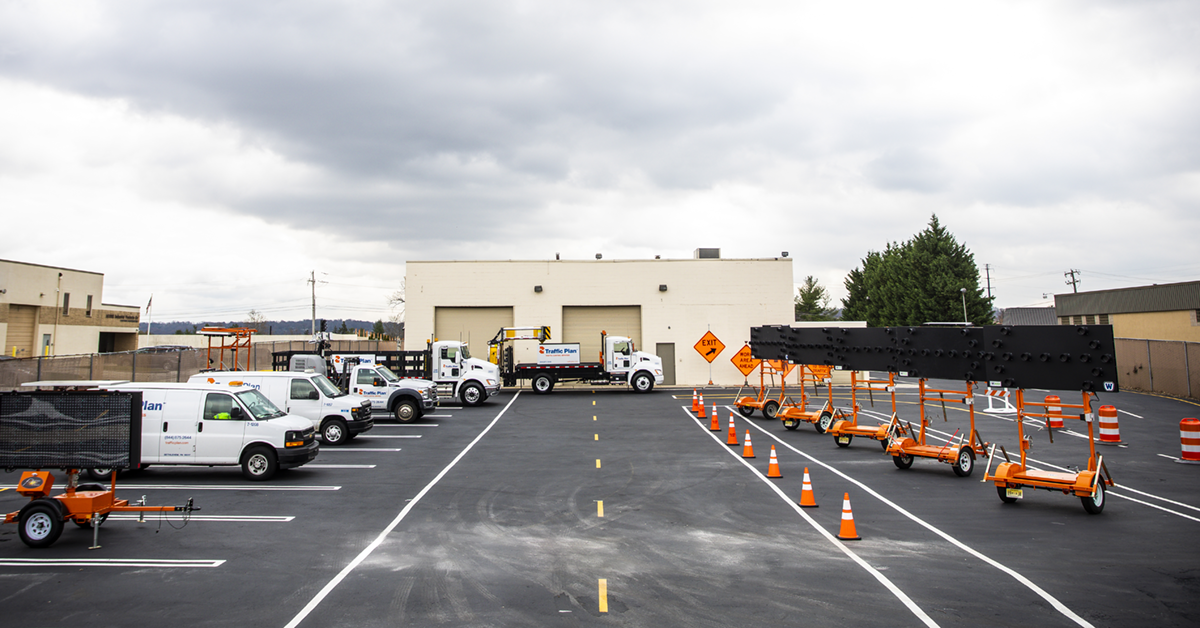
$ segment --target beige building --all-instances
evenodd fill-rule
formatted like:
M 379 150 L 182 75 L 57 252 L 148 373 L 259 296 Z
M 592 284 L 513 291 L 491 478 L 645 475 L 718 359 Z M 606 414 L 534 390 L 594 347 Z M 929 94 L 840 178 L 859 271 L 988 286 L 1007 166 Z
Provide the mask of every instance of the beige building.
M 0 338 L 4 338 L 4 356 L 29 357 L 44 355 L 66 355 L 133 350 L 137 349 L 137 336 L 140 313 L 140 307 L 103 304 L 103 275 L 99 273 L 4 260 L 0 260 Z
M 663 357 L 666 384 L 701 385 L 710 380 L 710 364 L 693 348 L 709 330 L 726 346 L 712 362 L 711 377 L 715 384 L 738 385 L 744 378 L 729 360 L 749 339 L 750 327 L 768 324 L 791 324 L 794 316 L 792 259 L 783 257 L 762 259 L 553 260 L 536 261 L 408 261 L 406 272 L 406 350 L 423 349 L 430 338 L 467 341 L 473 356 L 487 359 L 487 343 L 501 327 L 551 326 L 551 342 L 579 343 L 584 361 L 598 361 L 601 331 L 633 338 L 637 349 Z M 516 362 L 535 362 L 536 342 L 516 342 Z
M 1115 337 L 1175 341 L 1200 342 L 1200 281 L 1055 295 L 1055 312 L 1060 324 L 1112 324 Z

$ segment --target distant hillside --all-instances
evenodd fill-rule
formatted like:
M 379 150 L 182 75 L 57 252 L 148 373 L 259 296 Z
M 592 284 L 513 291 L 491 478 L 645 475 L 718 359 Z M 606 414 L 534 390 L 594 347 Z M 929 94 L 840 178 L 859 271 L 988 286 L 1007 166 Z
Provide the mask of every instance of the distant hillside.
M 246 327 L 245 321 L 205 321 L 201 322 L 177 321 L 160 322 L 154 321 L 151 330 L 153 334 L 191 334 L 204 327 Z M 310 320 L 285 321 L 264 321 L 257 326 L 260 334 L 275 335 L 305 335 L 311 333 L 312 327 Z M 371 331 L 375 323 L 370 321 L 347 319 L 326 319 L 328 331 L 338 333 L 342 328 L 343 322 L 351 334 L 355 330 Z M 144 321 L 139 327 L 140 332 L 146 333 L 147 325 Z M 385 322 L 385 326 L 390 326 L 395 324 Z

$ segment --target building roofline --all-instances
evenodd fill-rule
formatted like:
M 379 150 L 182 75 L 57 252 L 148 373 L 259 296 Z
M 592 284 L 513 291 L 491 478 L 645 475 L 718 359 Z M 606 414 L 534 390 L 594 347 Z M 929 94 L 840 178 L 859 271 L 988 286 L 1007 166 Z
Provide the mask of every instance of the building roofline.
M 57 270 L 62 270 L 80 273 L 98 275 L 103 277 L 104 273 L 93 271 L 89 271 L 70 268 L 18 261 L 14 260 L 0 259 L 0 262 L 24 265 Z
M 791 262 L 795 258 L 789 257 L 769 257 L 767 258 L 703 258 L 637 259 L 588 259 L 540 260 L 536 259 L 524 260 L 406 260 L 405 264 L 479 264 L 502 263 L 557 263 L 561 264 L 576 263 L 633 263 L 640 262 L 653 263 L 676 262 L 696 262 L 747 261 L 760 262 L 783 261 Z
M 1200 309 L 1200 281 L 1190 281 L 1075 293 L 1055 294 L 1055 309 L 1058 316 L 1174 311 Z

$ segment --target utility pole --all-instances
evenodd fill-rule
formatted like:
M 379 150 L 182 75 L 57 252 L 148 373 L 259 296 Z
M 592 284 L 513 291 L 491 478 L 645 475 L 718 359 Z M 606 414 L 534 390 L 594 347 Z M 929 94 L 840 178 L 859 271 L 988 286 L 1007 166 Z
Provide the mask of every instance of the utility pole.
M 990 265 L 985 264 L 985 271 L 987 279 L 987 291 L 989 302 L 992 298 L 990 282 Z
M 312 290 L 312 318 L 311 335 L 315 336 L 316 332 L 315 302 L 315 287 L 316 283 L 315 276 L 315 270 L 310 272 L 310 278 L 309 282 Z
M 1070 277 L 1064 282 L 1068 285 L 1071 285 L 1073 289 L 1073 293 L 1078 293 L 1077 285 L 1081 280 L 1076 276 L 1082 273 L 1077 269 L 1072 269 L 1064 273 L 1064 277 Z

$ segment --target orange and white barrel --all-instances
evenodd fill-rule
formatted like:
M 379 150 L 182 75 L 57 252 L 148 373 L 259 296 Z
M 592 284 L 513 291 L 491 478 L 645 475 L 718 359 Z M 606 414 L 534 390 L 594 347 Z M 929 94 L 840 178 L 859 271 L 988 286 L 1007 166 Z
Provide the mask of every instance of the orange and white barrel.
M 1181 462 L 1192 464 L 1200 464 L 1200 421 L 1195 418 L 1186 418 L 1181 420 L 1180 424 L 1180 428 L 1182 452 Z
M 1048 416 L 1049 428 L 1060 429 L 1064 427 L 1064 422 L 1061 409 L 1061 400 L 1059 396 L 1055 395 L 1051 395 L 1046 397 L 1044 401 Z
M 1117 445 L 1121 443 L 1119 432 L 1119 427 L 1116 407 L 1109 405 L 1105 405 L 1100 407 L 1098 411 L 1099 423 L 1099 444 Z

